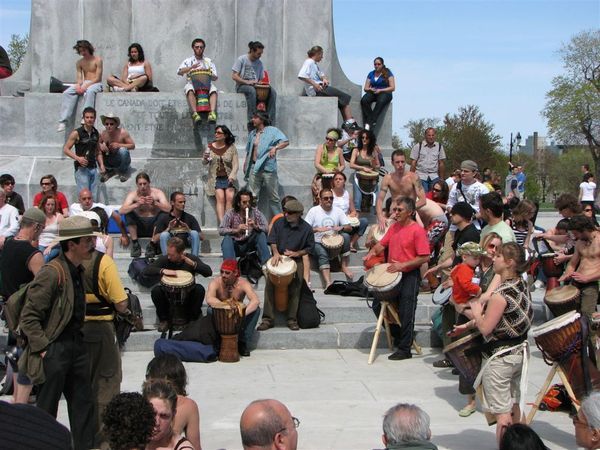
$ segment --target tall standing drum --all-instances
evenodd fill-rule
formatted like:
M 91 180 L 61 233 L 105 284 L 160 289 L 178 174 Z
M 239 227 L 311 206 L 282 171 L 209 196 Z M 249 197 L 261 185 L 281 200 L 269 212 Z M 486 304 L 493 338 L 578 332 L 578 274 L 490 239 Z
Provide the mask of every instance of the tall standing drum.
M 194 287 L 195 282 L 194 277 L 190 272 L 182 270 L 176 270 L 176 276 L 171 276 L 163 275 L 161 278 L 160 283 L 166 293 L 170 303 L 171 323 L 176 326 L 181 326 L 187 324 L 189 319 L 186 315 L 184 304 L 185 299 Z
M 269 259 L 266 263 L 269 281 L 274 285 L 275 306 L 276 310 L 282 312 L 287 310 L 288 302 L 288 286 L 293 280 L 297 270 L 297 263 L 292 259 L 284 255 L 279 263 L 276 267 L 273 263 L 273 258 Z
M 221 336 L 221 344 L 219 354 L 219 360 L 222 362 L 237 362 L 240 358 L 238 350 L 238 335 L 240 331 L 244 316 L 245 306 L 243 303 L 231 299 L 216 306 L 212 307 L 212 311 L 213 323 L 216 330 Z
M 328 252 L 330 260 L 336 258 L 341 254 L 344 240 L 342 235 L 335 233 L 324 235 L 321 240 L 321 244 Z
M 266 104 L 268 100 L 270 94 L 271 88 L 269 84 L 258 83 L 253 87 L 255 87 L 257 103 L 256 108 L 259 111 L 266 111 Z
M 381 302 L 397 302 L 400 291 L 400 283 L 402 276 L 402 272 L 397 272 L 391 273 L 386 271 L 390 264 L 384 263 L 376 266 L 369 270 L 365 275 L 364 284 L 369 290 L 372 293 L 373 297 Z
M 199 69 L 189 71 L 188 74 L 194 89 L 196 97 L 196 112 L 210 112 L 209 97 L 211 85 L 211 76 L 212 72 L 209 70 Z
M 557 317 L 567 313 L 578 309 L 580 302 L 580 293 L 579 289 L 571 285 L 558 286 L 545 294 L 544 302 L 548 307 L 555 317 Z
M 322 189 L 332 189 L 333 185 L 333 181 L 335 174 L 331 173 L 322 173 L 321 176 L 321 181 Z
M 481 348 L 483 341 L 480 333 L 476 331 L 465 336 L 455 341 L 444 347 L 443 352 L 453 363 L 469 384 L 473 384 L 477 377 L 481 368 L 482 359 Z
M 377 187 L 379 176 L 378 172 L 357 171 L 355 175 L 358 186 L 362 194 L 361 207 L 361 211 L 365 212 L 369 212 L 373 205 L 374 199 L 374 193 Z

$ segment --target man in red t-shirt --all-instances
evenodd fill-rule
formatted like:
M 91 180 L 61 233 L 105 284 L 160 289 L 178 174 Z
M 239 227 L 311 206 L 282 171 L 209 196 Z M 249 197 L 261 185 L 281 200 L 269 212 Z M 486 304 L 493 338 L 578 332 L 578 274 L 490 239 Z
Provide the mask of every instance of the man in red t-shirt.
M 416 207 L 414 199 L 407 197 L 398 197 L 392 209 L 392 215 L 396 221 L 390 228 L 381 241 L 371 248 L 366 258 L 379 254 L 387 248 L 388 252 L 387 261 L 389 263 L 388 272 L 402 272 L 402 278 L 400 282 L 400 293 L 398 299 L 398 310 L 401 326 L 393 325 L 390 330 L 397 350 L 387 358 L 391 360 L 401 360 L 411 358 L 411 346 L 414 334 L 414 328 L 415 312 L 420 282 L 420 274 L 419 267 L 430 259 L 429 244 L 425 230 L 414 220 Z M 373 300 L 373 310 L 377 317 L 380 312 L 380 301 Z

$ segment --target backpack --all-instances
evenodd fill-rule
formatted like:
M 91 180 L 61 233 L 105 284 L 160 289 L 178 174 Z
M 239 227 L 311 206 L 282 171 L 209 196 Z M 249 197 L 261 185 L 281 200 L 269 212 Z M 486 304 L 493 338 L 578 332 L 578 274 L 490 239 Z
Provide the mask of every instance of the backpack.
M 28 290 L 34 280 L 23 285 L 6 300 L 3 309 L 4 318 L 10 331 L 19 339 L 25 339 L 25 336 L 21 333 L 19 325 L 22 309 L 26 300 Z M 59 288 L 61 287 L 65 279 L 64 271 L 58 262 L 51 261 L 44 267 L 52 267 L 59 273 Z
M 160 280 L 160 276 L 148 276 L 143 274 L 144 270 L 150 263 L 148 258 L 134 258 L 131 262 L 128 268 L 128 274 L 132 280 L 136 281 L 141 285 L 145 287 L 150 288 L 154 287 Z
M 317 307 L 317 303 L 311 290 L 308 286 L 305 280 L 303 280 L 297 312 L 297 322 L 299 327 L 303 329 L 315 328 L 319 327 L 320 323 L 324 320 L 325 314 Z
M 260 260 L 256 251 L 252 251 L 243 255 L 238 261 L 238 265 L 241 275 L 244 275 L 251 284 L 257 284 L 259 280 L 263 275 L 262 269 L 261 265 Z
M 336 280 L 331 284 L 327 287 L 324 293 L 328 295 L 353 296 L 360 297 L 367 297 L 368 291 L 367 287 L 364 284 L 364 276 L 361 276 L 358 280 L 353 282 Z

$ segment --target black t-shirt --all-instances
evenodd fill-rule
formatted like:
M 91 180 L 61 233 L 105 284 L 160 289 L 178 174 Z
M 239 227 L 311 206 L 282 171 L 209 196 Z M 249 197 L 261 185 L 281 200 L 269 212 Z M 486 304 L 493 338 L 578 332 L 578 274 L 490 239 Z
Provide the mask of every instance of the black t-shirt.
M 466 227 L 462 230 L 456 230 L 452 247 L 455 252 L 455 257 L 453 262 L 453 266 L 462 262 L 462 258 L 456 254 L 457 249 L 463 244 L 467 242 L 474 242 L 479 243 L 480 239 L 480 232 L 472 222 Z
M 169 222 L 175 218 L 171 213 L 167 214 L 164 214 L 159 217 L 155 224 L 155 232 L 160 233 L 164 231 L 168 228 Z M 190 229 L 197 231 L 199 234 L 201 231 L 199 224 L 195 217 L 187 212 L 183 211 L 180 219 L 183 223 L 187 224 Z
M 305 250 L 311 252 L 314 246 L 314 233 L 311 226 L 301 218 L 297 225 L 292 226 L 285 218 L 281 218 L 274 223 L 267 240 L 268 244 L 275 244 L 280 254 L 284 254 L 285 250 L 298 251 Z
M 18 240 L 13 238 L 6 241 L 2 253 L 0 260 L 0 271 L 2 278 L 2 293 L 6 298 L 15 292 L 23 285 L 31 281 L 34 277 L 33 273 L 29 271 L 28 266 L 30 260 L 33 255 L 40 252 L 37 248 L 33 247 L 29 241 L 25 240 Z
M 14 206 L 18 210 L 20 215 L 23 215 L 25 211 L 25 208 L 23 200 L 19 193 L 13 192 L 9 197 L 7 194 L 6 201 L 6 202 L 12 206 Z

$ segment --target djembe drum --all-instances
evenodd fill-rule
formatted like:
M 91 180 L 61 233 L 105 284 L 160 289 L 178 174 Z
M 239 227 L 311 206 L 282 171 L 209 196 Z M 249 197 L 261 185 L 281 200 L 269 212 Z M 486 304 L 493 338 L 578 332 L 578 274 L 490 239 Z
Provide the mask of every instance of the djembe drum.
M 256 93 L 256 98 L 257 102 L 256 109 L 259 111 L 266 111 L 267 107 L 266 107 L 270 94 L 271 88 L 269 84 L 258 83 L 254 85 Z
M 224 362 L 238 362 L 240 358 L 238 347 L 238 336 L 242 325 L 245 308 L 244 304 L 233 299 L 229 299 L 216 306 L 212 306 L 212 311 L 213 323 L 221 338 L 221 342 L 219 354 L 219 361 Z
M 556 318 L 557 317 L 578 309 L 580 302 L 580 292 L 577 287 L 570 285 L 563 285 L 555 288 L 547 292 L 544 298 L 544 302 Z
M 212 73 L 210 70 L 200 69 L 191 70 L 188 74 L 196 95 L 196 112 L 210 112 L 209 97 L 211 85 L 211 77 Z
M 453 363 L 468 383 L 472 385 L 474 383 L 481 368 L 482 359 L 481 348 L 483 341 L 480 333 L 476 331 L 465 336 L 455 341 L 444 347 L 443 352 Z
M 337 258 L 341 254 L 343 246 L 344 240 L 342 235 L 335 233 L 324 235 L 321 240 L 321 245 L 327 250 L 330 260 Z
M 372 206 L 374 202 L 374 193 L 377 187 L 379 176 L 378 172 L 373 172 L 357 171 L 355 175 L 358 186 L 362 194 L 361 207 L 361 212 L 370 212 Z
M 452 293 L 452 287 L 444 288 L 441 283 L 436 289 L 433 294 L 432 298 L 432 302 L 437 305 L 442 306 L 448 303 Z
M 162 275 L 160 283 L 164 290 L 169 301 L 170 307 L 171 324 L 174 326 L 182 326 L 188 323 L 189 319 L 187 316 L 184 302 L 188 295 L 194 288 L 195 282 L 193 274 L 187 271 L 181 270 L 176 270 L 176 275 L 172 276 Z
M 402 276 L 402 272 L 391 273 L 386 270 L 391 264 L 385 263 L 376 266 L 366 272 L 363 284 L 369 289 L 373 296 L 373 297 L 381 302 L 397 303 L 400 292 L 400 283 Z
M 266 262 L 268 277 L 270 281 L 274 286 L 275 307 L 278 311 L 282 312 L 287 310 L 288 302 L 288 286 L 293 280 L 297 270 L 297 264 L 293 259 L 283 255 L 279 263 L 276 267 L 273 263 L 273 257 Z

